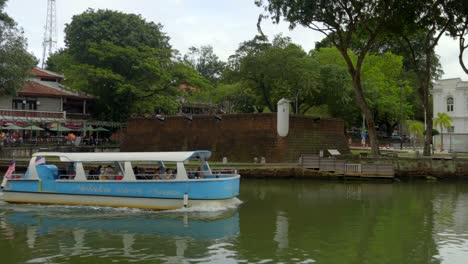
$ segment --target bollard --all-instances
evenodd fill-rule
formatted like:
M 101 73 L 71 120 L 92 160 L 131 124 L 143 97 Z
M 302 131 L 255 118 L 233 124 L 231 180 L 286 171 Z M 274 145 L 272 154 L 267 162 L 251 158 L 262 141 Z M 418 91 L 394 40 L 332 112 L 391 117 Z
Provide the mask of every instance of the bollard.
M 222 162 L 222 164 L 227 164 L 228 162 L 228 161 L 227 157 L 223 157 Z
M 261 157 L 261 162 L 259 163 L 264 164 L 266 163 L 266 161 L 265 157 Z

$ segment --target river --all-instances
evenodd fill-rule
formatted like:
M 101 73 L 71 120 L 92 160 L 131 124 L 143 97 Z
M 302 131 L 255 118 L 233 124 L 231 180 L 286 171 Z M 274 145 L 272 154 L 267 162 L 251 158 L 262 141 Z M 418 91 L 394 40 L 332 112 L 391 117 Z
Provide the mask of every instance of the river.
M 240 199 L 244 202 L 237 208 L 216 211 L 206 208 L 203 212 L 186 210 L 171 212 L 156 212 L 140 210 L 90 207 L 21 205 L 11 205 L 0 202 L 0 263 L 152 263 L 413 263 L 428 263 L 465 264 L 468 260 L 468 183 L 462 182 L 445 183 L 440 182 L 384 183 L 340 182 L 303 180 L 242 180 Z

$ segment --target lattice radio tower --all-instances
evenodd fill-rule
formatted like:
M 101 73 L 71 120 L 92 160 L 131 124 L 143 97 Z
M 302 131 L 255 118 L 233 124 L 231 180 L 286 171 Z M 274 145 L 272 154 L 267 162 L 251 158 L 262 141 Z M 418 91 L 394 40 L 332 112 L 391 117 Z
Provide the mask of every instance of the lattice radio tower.
M 42 69 L 44 68 L 46 60 L 51 53 L 55 52 L 57 44 L 57 29 L 56 6 L 56 0 L 48 0 L 47 9 L 47 15 L 43 43 Z

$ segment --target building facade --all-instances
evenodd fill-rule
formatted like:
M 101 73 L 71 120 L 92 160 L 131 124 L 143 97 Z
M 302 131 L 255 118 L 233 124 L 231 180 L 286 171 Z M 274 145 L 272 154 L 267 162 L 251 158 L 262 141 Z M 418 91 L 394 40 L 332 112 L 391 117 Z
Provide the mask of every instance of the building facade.
M 452 79 L 446 79 L 437 81 L 434 86 L 433 91 L 433 108 L 434 118 L 436 118 L 438 113 L 446 113 L 453 118 L 452 127 L 440 132 L 449 133 L 459 133 L 468 134 L 468 81 L 463 81 L 459 78 L 454 78 Z
M 433 108 L 434 118 L 436 118 L 438 113 L 446 113 L 453 118 L 452 126 L 441 131 L 442 134 L 434 137 L 434 146 L 436 150 L 452 152 L 468 152 L 468 81 L 463 81 L 459 78 L 438 80 L 433 87 Z M 440 127 L 434 127 L 435 129 L 440 130 Z
M 73 121 L 86 120 L 90 118 L 89 107 L 94 100 L 93 96 L 66 88 L 62 83 L 64 76 L 38 68 L 35 68 L 31 70 L 32 76 L 25 84 L 23 88 L 19 89 L 16 96 L 4 96 L 0 97 L 0 120 L 8 122 L 13 122 L 22 121 L 43 123 L 44 122 L 68 122 Z

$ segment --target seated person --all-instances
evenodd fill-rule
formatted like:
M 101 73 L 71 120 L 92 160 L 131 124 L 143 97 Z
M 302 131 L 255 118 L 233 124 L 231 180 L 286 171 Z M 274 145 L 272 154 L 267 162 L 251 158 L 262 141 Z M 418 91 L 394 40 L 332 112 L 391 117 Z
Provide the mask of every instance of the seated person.
M 199 166 L 196 171 L 195 174 L 195 178 L 204 178 L 204 172 L 200 166 Z
M 109 165 L 104 169 L 103 175 L 102 173 L 99 177 L 99 180 L 113 180 L 115 175 L 113 168 Z
M 175 175 L 172 169 L 168 168 L 167 167 L 166 172 L 165 179 L 175 179 Z

